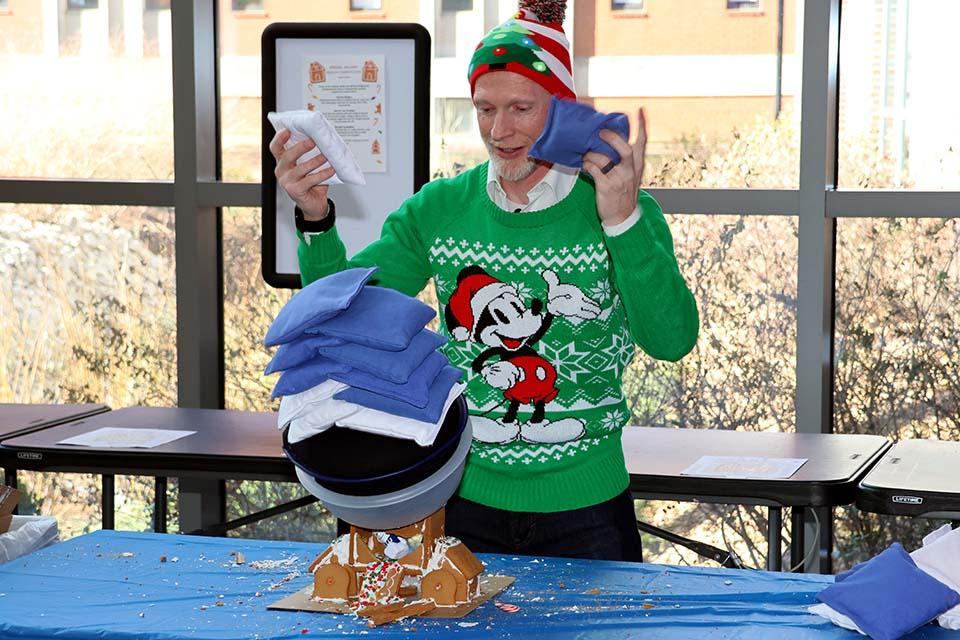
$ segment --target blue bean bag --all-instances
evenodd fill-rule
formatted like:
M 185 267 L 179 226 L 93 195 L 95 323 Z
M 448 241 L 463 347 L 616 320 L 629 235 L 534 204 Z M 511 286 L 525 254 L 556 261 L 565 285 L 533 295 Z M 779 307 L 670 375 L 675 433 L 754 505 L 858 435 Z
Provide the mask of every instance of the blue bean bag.
M 370 267 L 345 270 L 317 280 L 295 294 L 280 311 L 268 330 L 263 343 L 267 346 L 274 346 L 292 341 L 303 334 L 306 328 L 317 324 L 336 316 L 348 308 L 361 293 L 365 285 L 378 267 Z
M 625 140 L 629 140 L 629 121 L 626 115 L 621 113 L 604 114 L 596 111 L 590 106 L 569 100 L 559 99 L 554 96 L 551 100 L 549 113 L 542 133 L 531 147 L 528 153 L 531 157 L 578 169 L 582 168 L 583 156 L 589 151 L 598 152 L 608 157 L 615 163 L 619 163 L 621 159 L 620 154 L 599 136 L 602 129 L 612 129 Z

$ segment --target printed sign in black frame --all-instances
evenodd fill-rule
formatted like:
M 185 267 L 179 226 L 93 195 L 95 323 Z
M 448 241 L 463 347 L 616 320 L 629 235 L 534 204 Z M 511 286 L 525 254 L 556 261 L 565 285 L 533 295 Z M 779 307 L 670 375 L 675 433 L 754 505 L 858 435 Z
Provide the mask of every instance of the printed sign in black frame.
M 262 57 L 262 276 L 268 284 L 277 288 L 300 288 L 300 273 L 282 272 L 278 269 L 277 182 L 274 173 L 276 163 L 269 149 L 269 144 L 275 132 L 266 114 L 277 109 L 277 40 L 343 40 L 347 42 L 361 40 L 408 40 L 413 42 L 413 77 L 394 84 L 411 92 L 413 101 L 413 121 L 409 123 L 414 133 L 412 141 L 412 182 L 409 191 L 396 194 L 396 205 L 417 192 L 429 179 L 430 121 L 430 35 L 422 25 L 411 23 L 388 23 L 366 24 L 340 23 L 307 24 L 302 23 L 273 23 L 264 30 L 261 41 Z M 409 93 L 402 95 L 395 91 L 387 96 L 387 110 L 400 101 L 411 99 Z M 362 190 L 369 187 L 349 187 L 345 185 L 337 185 L 331 188 L 331 197 L 336 199 L 336 192 L 345 188 L 356 189 L 355 194 L 362 198 Z M 379 224 L 376 229 L 370 229 L 371 238 L 379 237 Z M 346 213 L 338 204 L 338 221 Z M 390 211 L 377 212 L 385 217 Z M 388 162 L 387 171 L 391 170 Z

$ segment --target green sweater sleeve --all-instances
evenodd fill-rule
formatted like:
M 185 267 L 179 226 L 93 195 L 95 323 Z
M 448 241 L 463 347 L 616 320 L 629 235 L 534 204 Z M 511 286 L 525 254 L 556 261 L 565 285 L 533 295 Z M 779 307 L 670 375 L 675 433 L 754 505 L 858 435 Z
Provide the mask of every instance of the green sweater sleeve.
M 613 263 L 614 284 L 624 305 L 631 335 L 635 343 L 652 357 L 660 360 L 677 361 L 692 350 L 696 342 L 699 330 L 699 317 L 695 299 L 681 275 L 674 253 L 672 237 L 660 206 L 653 197 L 642 191 L 638 200 L 642 217 L 628 230 L 618 236 L 605 236 L 605 242 Z
M 303 286 L 330 274 L 354 267 L 379 266 L 371 282 L 383 286 L 389 287 L 411 296 L 417 296 L 432 275 L 421 233 L 428 186 L 404 202 L 398 210 L 390 214 L 383 224 L 380 238 L 363 249 L 351 259 L 346 259 L 346 250 L 335 226 L 327 232 L 304 235 L 298 231 L 298 260 Z

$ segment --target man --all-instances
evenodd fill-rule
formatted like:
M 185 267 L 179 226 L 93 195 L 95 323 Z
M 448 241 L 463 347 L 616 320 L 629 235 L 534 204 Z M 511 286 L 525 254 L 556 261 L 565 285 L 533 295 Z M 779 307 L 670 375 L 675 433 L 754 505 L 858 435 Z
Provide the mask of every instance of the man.
M 678 269 L 670 233 L 658 203 L 640 189 L 646 134 L 641 111 L 639 136 L 632 146 L 610 130 L 600 134 L 621 156 L 619 164 L 593 151 L 584 155 L 584 173 L 530 159 L 527 153 L 546 123 L 551 95 L 574 100 L 568 44 L 561 28 L 563 2 L 523 1 L 517 17 L 492 30 L 473 54 L 469 75 L 480 131 L 491 160 L 454 178 L 430 182 L 385 221 L 381 237 L 348 261 L 335 229 L 333 205 L 321 183 L 333 174 L 332 168 L 308 176 L 326 161 L 320 156 L 298 167 L 294 161 L 313 146 L 308 140 L 283 152 L 289 133 L 279 132 L 271 143 L 279 183 L 297 203 L 298 257 L 304 284 L 347 267 L 377 264 L 379 284 L 415 296 L 432 276 L 435 281 L 449 360 L 466 372 L 474 440 L 459 493 L 447 506 L 447 531 L 476 551 L 640 561 L 641 549 L 619 435 L 630 414 L 620 388 L 622 372 L 633 356 L 635 343 L 654 358 L 676 361 L 692 349 L 699 331 L 696 304 Z

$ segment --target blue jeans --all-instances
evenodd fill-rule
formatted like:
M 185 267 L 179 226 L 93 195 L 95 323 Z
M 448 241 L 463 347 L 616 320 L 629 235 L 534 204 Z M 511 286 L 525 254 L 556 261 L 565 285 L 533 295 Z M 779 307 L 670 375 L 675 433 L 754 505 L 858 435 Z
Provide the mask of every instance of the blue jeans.
M 493 508 L 455 496 L 447 503 L 445 532 L 463 541 L 470 550 L 475 552 L 628 561 L 642 562 L 641 538 L 637 528 L 632 496 L 628 490 L 614 498 L 600 504 L 573 510 L 552 513 L 514 512 Z

